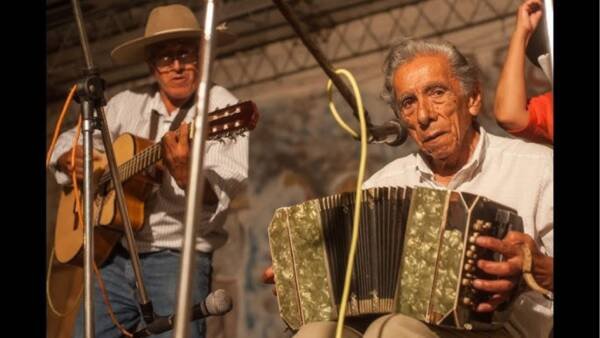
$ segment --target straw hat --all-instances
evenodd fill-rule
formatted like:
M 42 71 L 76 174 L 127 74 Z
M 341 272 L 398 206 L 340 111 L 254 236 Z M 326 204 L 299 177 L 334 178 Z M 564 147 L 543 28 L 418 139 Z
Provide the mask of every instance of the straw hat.
M 127 64 L 145 61 L 145 48 L 150 45 L 168 40 L 184 38 L 196 38 L 200 39 L 203 31 L 191 10 L 183 5 L 175 4 L 174 5 L 162 6 L 154 8 L 150 13 L 146 26 L 144 36 L 126 42 L 113 49 L 111 56 L 114 62 L 118 64 Z M 228 44 L 235 40 L 235 35 L 225 31 L 225 25 L 220 25 L 215 28 L 216 36 L 216 43 L 220 46 Z

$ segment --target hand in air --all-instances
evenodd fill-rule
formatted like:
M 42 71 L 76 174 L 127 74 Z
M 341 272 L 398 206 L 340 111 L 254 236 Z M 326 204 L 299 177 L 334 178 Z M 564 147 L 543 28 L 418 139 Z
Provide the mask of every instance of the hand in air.
M 526 0 L 519 8 L 517 14 L 517 30 L 521 30 L 528 35 L 529 35 L 535 30 L 541 19 L 543 14 L 543 6 L 541 0 Z

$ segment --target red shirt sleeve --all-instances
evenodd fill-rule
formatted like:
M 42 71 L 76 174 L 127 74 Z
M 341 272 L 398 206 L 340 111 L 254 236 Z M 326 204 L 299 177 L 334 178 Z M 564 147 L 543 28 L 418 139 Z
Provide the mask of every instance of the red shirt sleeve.
M 552 92 L 549 92 L 530 99 L 527 105 L 527 110 L 529 114 L 529 123 L 523 130 L 512 132 L 510 133 L 514 135 L 534 142 L 553 144 L 553 97 Z

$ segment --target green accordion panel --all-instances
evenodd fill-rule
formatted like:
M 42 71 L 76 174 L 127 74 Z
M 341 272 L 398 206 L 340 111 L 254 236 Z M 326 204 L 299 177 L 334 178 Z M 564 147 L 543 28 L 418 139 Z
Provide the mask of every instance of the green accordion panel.
M 429 312 L 437 264 L 440 241 L 440 233 L 443 229 L 448 196 L 448 191 L 422 188 L 418 188 L 413 191 L 412 200 L 407 222 L 403 250 L 403 257 L 401 262 L 400 285 L 398 289 L 396 311 L 417 319 L 426 320 Z M 438 299 L 438 303 L 446 303 L 446 301 Z
M 283 320 L 291 327 L 300 327 L 302 324 L 300 304 L 296 290 L 296 283 L 290 238 L 289 237 L 289 229 L 287 223 L 288 217 L 286 209 L 278 209 L 275 213 L 270 225 L 268 229 L 270 241 L 270 246 L 276 283 L 275 284 L 280 312 Z
M 292 329 L 298 329 L 302 324 L 310 322 L 329 320 L 334 316 L 333 302 L 329 288 L 330 283 L 328 279 L 327 266 L 323 243 L 323 237 L 319 217 L 319 206 L 317 200 L 312 200 L 305 203 L 286 208 L 278 209 L 269 228 L 269 233 L 279 305 L 282 317 Z
M 452 312 L 457 294 L 457 289 L 458 281 L 461 269 L 461 261 L 463 250 L 463 232 L 456 229 L 445 229 L 443 233 L 443 237 L 439 253 L 439 261 L 436 270 L 436 279 L 434 285 L 431 302 L 431 315 L 429 323 L 437 323 L 438 320 Z

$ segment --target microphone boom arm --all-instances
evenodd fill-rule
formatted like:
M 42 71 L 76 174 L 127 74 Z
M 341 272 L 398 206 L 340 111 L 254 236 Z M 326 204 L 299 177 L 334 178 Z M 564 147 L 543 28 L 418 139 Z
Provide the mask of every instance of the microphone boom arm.
M 287 4 L 282 0 L 273 0 L 273 2 L 292 27 L 305 46 L 315 59 L 322 69 L 331 80 L 347 103 L 351 106 L 354 115 L 358 120 L 358 107 L 356 107 L 356 101 L 354 96 L 346 84 L 335 71 L 332 65 L 318 46 L 309 36 L 305 29 L 301 26 L 300 21 Z M 367 139 L 369 143 L 385 143 L 391 146 L 396 146 L 402 144 L 406 140 L 407 134 L 398 121 L 394 120 L 389 121 L 379 126 L 373 125 L 370 119 L 367 109 L 363 108 L 369 135 Z M 394 139 L 390 140 L 390 135 L 396 135 Z M 361 138 L 354 138 L 358 140 Z

